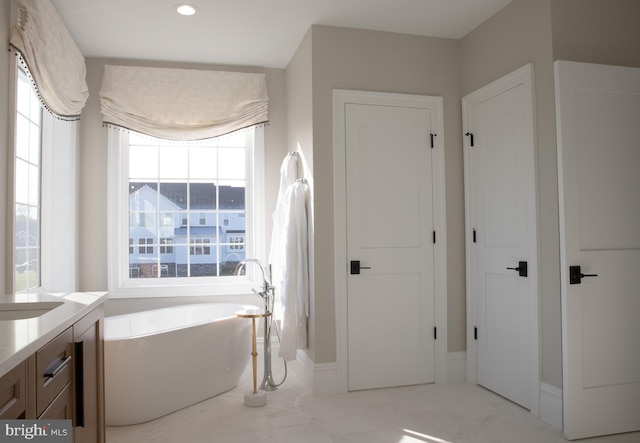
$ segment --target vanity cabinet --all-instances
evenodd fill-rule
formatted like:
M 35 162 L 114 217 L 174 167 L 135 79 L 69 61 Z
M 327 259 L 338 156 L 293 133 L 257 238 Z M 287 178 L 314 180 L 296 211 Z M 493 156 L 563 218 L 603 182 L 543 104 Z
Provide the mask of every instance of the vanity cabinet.
M 83 317 L 0 378 L 0 419 L 71 419 L 73 424 L 74 443 L 105 443 L 104 398 L 103 339 L 103 307 L 99 306 Z
M 55 417 L 62 419 L 73 419 L 72 411 L 73 401 L 72 399 L 70 407 L 54 406 L 52 402 L 66 403 L 67 396 L 60 396 L 66 388 L 71 387 L 73 376 L 73 328 L 68 328 L 36 352 L 36 417 L 40 419 L 50 405 L 67 412 L 67 416 Z M 47 414 L 46 418 L 54 418 Z
M 104 389 L 103 334 L 103 307 L 99 306 L 73 325 L 74 337 L 75 371 L 74 376 L 75 400 L 74 443 L 103 443 L 105 438 Z
M 21 419 L 26 418 L 27 414 L 27 361 L 24 361 L 0 378 L 0 419 Z

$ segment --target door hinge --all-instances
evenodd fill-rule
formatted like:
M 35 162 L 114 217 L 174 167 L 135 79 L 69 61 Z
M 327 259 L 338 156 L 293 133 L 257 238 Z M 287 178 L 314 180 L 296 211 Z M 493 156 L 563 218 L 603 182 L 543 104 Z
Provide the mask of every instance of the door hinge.
M 430 144 L 431 148 L 434 148 L 434 137 L 438 136 L 437 135 L 437 134 L 430 133 Z
M 473 239 L 472 238 L 474 244 L 475 243 L 477 242 L 476 234 L 476 230 L 474 227 L 472 235 Z
M 478 332 L 477 327 L 474 326 L 474 340 L 477 340 L 478 338 Z
M 434 229 L 433 234 L 433 244 L 437 243 L 436 242 L 436 232 Z
M 437 340 L 437 328 L 438 327 L 434 326 L 434 340 Z
M 473 133 L 468 132 L 464 134 L 466 135 L 464 136 L 468 136 L 470 140 L 470 146 L 473 147 L 474 145 L 474 137 Z

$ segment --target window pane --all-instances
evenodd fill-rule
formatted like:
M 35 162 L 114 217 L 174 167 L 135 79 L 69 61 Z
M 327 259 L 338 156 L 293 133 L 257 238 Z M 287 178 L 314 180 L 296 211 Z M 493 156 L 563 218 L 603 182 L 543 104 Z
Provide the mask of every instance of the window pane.
M 29 168 L 28 164 L 24 161 L 20 159 L 16 159 L 15 168 L 15 193 L 16 203 L 25 204 L 29 203 Z
M 243 183 L 243 186 L 232 186 L 224 185 L 219 187 L 220 208 L 218 209 L 225 210 L 245 210 L 245 188 Z
M 245 257 L 244 235 L 245 231 L 245 143 L 248 138 L 244 130 L 241 136 L 233 136 L 202 142 L 168 143 L 161 140 L 146 138 L 145 144 L 140 143 L 142 139 L 132 134 L 130 138 L 129 218 L 133 252 L 128 254 L 130 267 L 129 278 L 163 278 L 210 277 L 221 275 L 232 275 L 238 262 Z M 156 164 L 157 179 L 148 166 L 136 164 L 146 162 L 150 156 Z M 232 230 L 236 238 L 232 251 L 227 238 L 227 230 Z M 224 181 L 220 181 L 221 167 L 225 163 Z
M 217 164 L 216 149 L 209 147 L 191 147 L 189 151 L 189 175 L 192 180 L 216 179 Z
M 219 164 L 218 177 L 222 179 L 245 179 L 245 149 L 219 149 Z
M 40 200 L 39 194 L 40 190 L 40 185 L 39 187 L 40 179 L 40 168 L 34 165 L 30 165 L 28 168 L 29 179 L 28 194 L 28 203 L 33 206 L 39 206 Z
M 129 151 L 129 174 L 130 178 L 143 180 L 158 179 L 158 151 L 156 146 L 143 146 L 131 145 Z
M 36 248 L 28 248 L 26 249 L 16 249 L 14 257 L 15 267 L 15 292 L 21 292 L 40 286 L 39 275 L 39 250 Z
M 190 276 L 193 277 L 213 276 L 217 276 L 217 265 L 214 263 L 201 264 L 191 264 L 190 269 Z
M 134 211 L 155 210 L 157 203 L 157 196 L 158 183 L 138 182 L 133 182 L 133 181 L 129 183 L 129 207 L 130 211 Z
M 41 142 L 40 138 L 41 134 L 40 130 L 40 126 L 32 123 L 29 126 L 29 162 L 35 165 L 40 165 L 40 152 Z
M 188 176 L 188 150 L 181 146 L 160 146 L 159 151 L 160 179 L 186 179 Z
M 186 183 L 166 182 L 159 183 L 159 191 L 161 198 L 159 200 L 159 210 L 174 210 L 187 209 L 188 205 L 188 187 Z
M 216 210 L 216 185 L 213 183 L 192 183 L 189 185 L 190 207 L 191 210 Z
M 16 142 L 15 144 L 16 148 L 16 157 L 19 158 L 24 159 L 25 161 L 29 159 L 29 146 L 30 124 L 28 120 L 25 116 L 19 114 L 17 115 Z

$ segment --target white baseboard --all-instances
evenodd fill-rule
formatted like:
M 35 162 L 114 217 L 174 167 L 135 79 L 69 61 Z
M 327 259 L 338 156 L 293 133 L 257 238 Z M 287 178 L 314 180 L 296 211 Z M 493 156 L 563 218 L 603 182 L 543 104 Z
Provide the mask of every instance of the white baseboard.
M 337 366 L 335 362 L 331 363 L 325 363 L 317 364 L 310 360 L 305 351 L 298 350 L 296 359 L 299 363 L 300 373 L 299 375 L 305 385 L 310 389 L 314 396 L 329 395 L 337 394 Z
M 540 401 L 539 403 L 540 415 L 539 419 L 559 429 L 563 429 L 563 394 L 561 389 L 544 383 L 540 383 Z
M 466 352 L 462 351 L 463 352 L 452 352 L 448 353 L 447 358 L 447 366 L 446 381 L 447 383 L 458 382 L 462 382 L 466 381 Z
M 338 393 L 337 372 L 337 366 L 335 362 L 318 364 L 314 363 L 307 355 L 304 351 L 298 350 L 296 360 L 298 363 L 299 375 L 304 385 L 308 387 L 314 395 L 330 395 Z M 447 367 L 446 382 L 464 382 L 466 379 L 466 352 L 454 352 L 447 355 Z

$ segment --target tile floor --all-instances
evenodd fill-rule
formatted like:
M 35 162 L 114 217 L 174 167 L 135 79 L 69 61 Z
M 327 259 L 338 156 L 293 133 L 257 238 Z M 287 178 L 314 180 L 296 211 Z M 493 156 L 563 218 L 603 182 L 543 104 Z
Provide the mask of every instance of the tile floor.
M 271 443 L 337 443 L 545 443 L 566 442 L 559 430 L 538 420 L 524 409 L 480 387 L 465 383 L 426 385 L 374 390 L 319 397 L 312 396 L 301 384 L 298 364 L 294 362 L 289 365 L 288 379 L 277 391 L 268 392 L 268 405 L 258 408 L 250 408 L 243 405 L 244 391 L 250 391 L 252 386 L 250 366 L 245 373 L 239 385 L 233 390 L 153 421 L 133 426 L 107 427 L 107 443 L 199 443 L 203 442 L 230 443 L 266 442 Z M 585 443 L 640 443 L 640 432 L 584 440 Z M 274 358 L 274 377 L 278 382 L 284 373 L 280 360 Z M 262 373 L 259 369 L 259 381 Z

